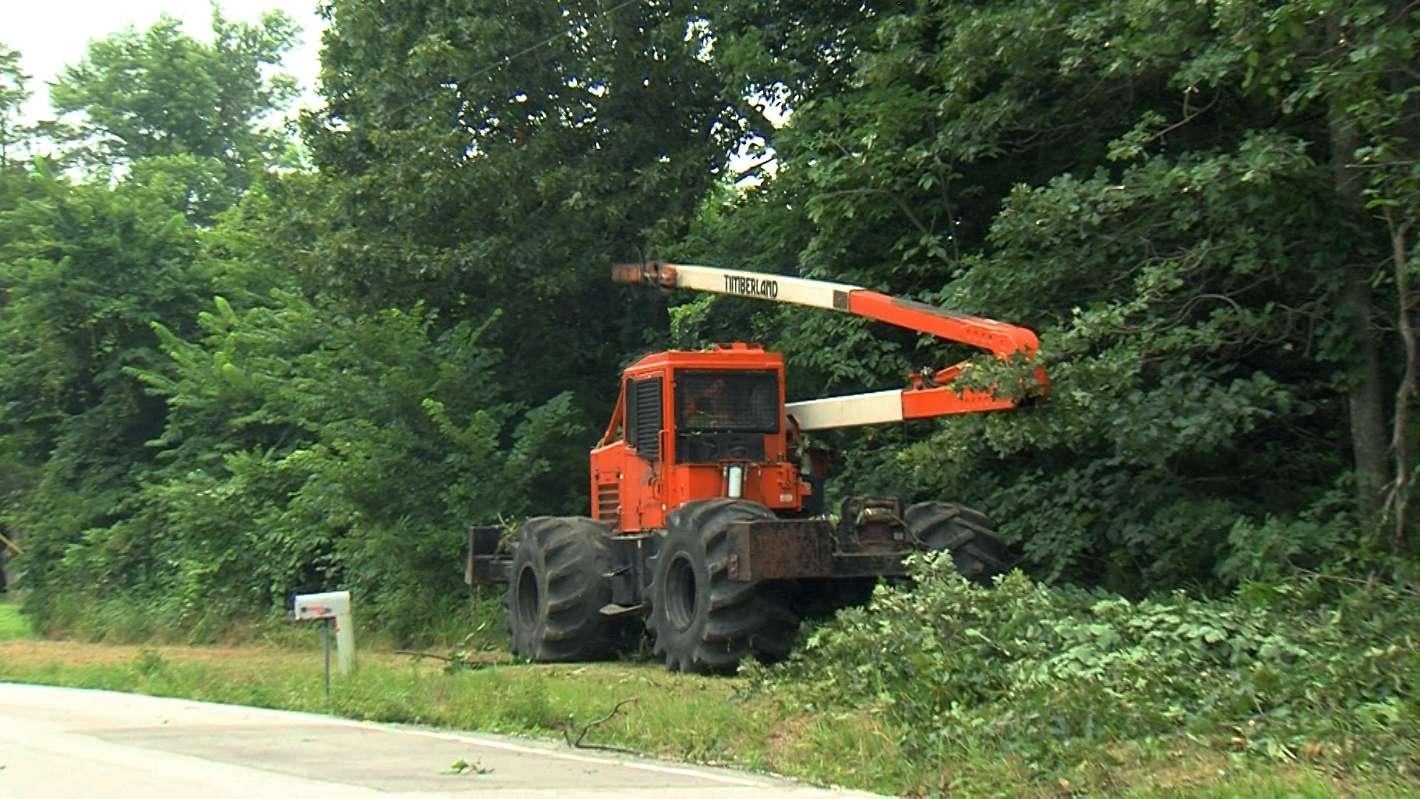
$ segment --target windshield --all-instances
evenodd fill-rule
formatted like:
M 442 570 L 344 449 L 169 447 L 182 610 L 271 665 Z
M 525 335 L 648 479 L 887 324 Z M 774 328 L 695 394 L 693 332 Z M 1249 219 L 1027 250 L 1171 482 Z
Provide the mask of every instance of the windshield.
M 678 427 L 684 432 L 704 431 L 770 433 L 778 432 L 780 416 L 778 380 L 775 371 L 695 371 L 681 370 L 676 373 L 676 406 Z

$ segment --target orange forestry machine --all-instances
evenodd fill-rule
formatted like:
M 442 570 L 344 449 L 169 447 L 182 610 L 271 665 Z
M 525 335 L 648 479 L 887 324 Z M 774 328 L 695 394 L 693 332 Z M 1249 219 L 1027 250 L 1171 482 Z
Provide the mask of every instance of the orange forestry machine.
M 1019 401 L 952 385 L 968 366 L 961 364 L 914 375 L 909 388 L 786 403 L 783 357 L 753 344 L 733 343 L 702 351 L 668 351 L 645 356 L 625 370 L 612 420 L 590 457 L 590 517 L 534 517 L 521 526 L 508 554 L 495 527 L 472 527 L 465 573 L 469 584 L 506 583 L 507 622 L 513 653 L 538 662 L 606 658 L 630 643 L 640 617 L 654 640 L 654 650 L 673 671 L 732 672 L 746 655 L 773 660 L 788 654 L 802 615 L 821 613 L 865 599 L 877 577 L 903 575 L 902 556 L 916 550 L 949 550 L 960 573 L 981 581 L 1007 568 L 1008 554 L 983 513 L 943 501 L 904 506 L 897 497 L 848 497 L 836 525 L 826 516 L 822 490 L 828 462 L 825 453 L 802 446 L 800 432 L 1013 408 Z M 1002 359 L 1034 357 L 1038 338 L 1029 330 L 843 284 L 721 268 L 655 262 L 613 267 L 614 281 L 711 292 L 835 310 L 978 347 Z M 1036 368 L 1033 395 L 1049 389 L 1043 369 Z

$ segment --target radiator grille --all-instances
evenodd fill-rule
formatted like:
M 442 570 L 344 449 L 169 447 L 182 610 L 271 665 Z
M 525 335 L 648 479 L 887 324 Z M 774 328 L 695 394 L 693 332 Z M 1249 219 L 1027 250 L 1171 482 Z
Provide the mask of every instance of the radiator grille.
M 596 504 L 596 518 L 600 520 L 613 521 L 619 520 L 620 508 L 619 488 L 616 483 L 599 485 L 597 489 Z

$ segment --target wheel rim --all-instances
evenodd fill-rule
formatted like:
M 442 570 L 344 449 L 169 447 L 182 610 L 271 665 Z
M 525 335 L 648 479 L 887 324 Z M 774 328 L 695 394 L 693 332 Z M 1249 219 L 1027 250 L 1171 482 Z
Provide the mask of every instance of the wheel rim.
M 539 615 L 540 593 L 536 573 L 531 565 L 526 565 L 519 573 L 516 592 L 517 602 L 516 613 L 523 626 L 530 627 L 536 624 Z
M 699 602 L 698 586 L 693 562 L 687 555 L 680 553 L 672 561 L 667 572 L 666 599 L 666 612 L 668 620 L 675 631 L 683 631 L 689 628 L 697 615 Z

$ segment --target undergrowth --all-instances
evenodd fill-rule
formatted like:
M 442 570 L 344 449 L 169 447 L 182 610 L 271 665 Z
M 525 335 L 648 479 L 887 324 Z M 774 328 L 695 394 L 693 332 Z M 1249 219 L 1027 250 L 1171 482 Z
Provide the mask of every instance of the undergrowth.
M 0 601 L 0 641 L 25 638 L 32 634 L 27 620 L 21 615 L 19 606 L 12 601 Z
M 879 586 L 869 607 L 847 610 L 812 632 L 789 662 L 753 673 L 756 689 L 822 712 L 865 711 L 880 714 L 911 734 L 900 742 L 905 756 L 918 760 L 958 764 L 1012 763 L 1035 779 L 1065 779 L 1093 769 L 1109 770 L 1118 747 L 1203 747 L 1277 762 L 1312 761 L 1338 768 L 1380 771 L 1407 780 L 1420 776 L 1420 708 L 1414 693 L 1420 678 L 1420 600 L 1392 588 L 1328 583 L 1317 579 L 1245 587 L 1228 599 L 1202 600 L 1179 593 L 1136 602 L 1094 591 L 1046 586 L 1015 572 L 988 589 L 959 577 L 946 558 L 920 558 L 914 564 L 915 588 Z M 982 789 L 1000 776 L 999 768 L 958 769 L 942 787 Z

